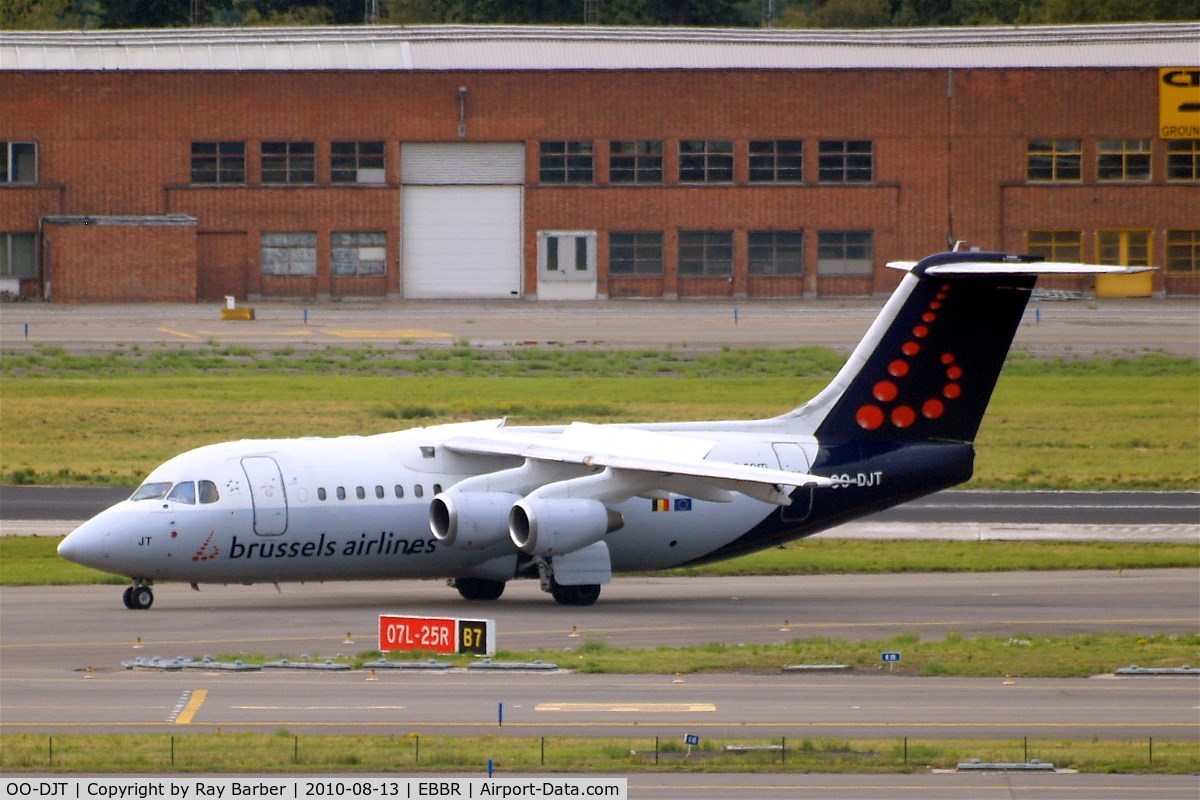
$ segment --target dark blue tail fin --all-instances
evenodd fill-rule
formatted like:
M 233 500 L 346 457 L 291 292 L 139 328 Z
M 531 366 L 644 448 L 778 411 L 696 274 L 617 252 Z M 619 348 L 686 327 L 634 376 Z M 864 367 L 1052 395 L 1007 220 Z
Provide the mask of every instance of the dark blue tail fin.
M 813 402 L 828 408 L 814 432 L 821 441 L 872 439 L 895 441 L 935 440 L 973 442 L 1035 282 L 1039 258 L 991 253 L 945 253 L 927 258 L 914 266 L 828 393 Z

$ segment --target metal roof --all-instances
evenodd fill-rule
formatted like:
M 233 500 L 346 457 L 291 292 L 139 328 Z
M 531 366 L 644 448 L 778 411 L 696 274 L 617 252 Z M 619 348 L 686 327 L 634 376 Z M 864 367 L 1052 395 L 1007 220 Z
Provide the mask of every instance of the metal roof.
M 525 26 L 365 26 L 349 27 L 190 29 L 56 32 L 0 32 L 0 71 L 252 71 L 256 70 L 435 71 L 604 70 L 711 69 L 732 70 L 992 68 L 1095 68 L 1200 66 L 1200 23 L 1111 24 L 1107 25 L 843 30 L 573 27 Z

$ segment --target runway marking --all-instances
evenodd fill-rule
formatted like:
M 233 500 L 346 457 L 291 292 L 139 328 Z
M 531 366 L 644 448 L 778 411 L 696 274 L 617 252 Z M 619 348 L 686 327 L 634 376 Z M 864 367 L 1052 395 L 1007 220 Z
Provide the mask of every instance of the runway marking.
M 548 712 L 578 712 L 582 713 L 601 712 L 630 713 L 679 713 L 716 712 L 716 705 L 709 703 L 584 703 L 563 702 L 559 703 L 540 703 L 535 706 L 535 711 Z
M 207 690 L 201 689 L 191 691 L 188 701 L 174 718 L 174 724 L 182 725 L 191 724 L 194 717 L 203 704 L 207 696 Z
M 320 332 L 339 338 L 356 339 L 445 339 L 454 338 L 452 333 L 420 328 L 410 329 L 327 329 Z
M 270 705 L 236 705 L 229 708 L 239 710 L 363 710 L 401 710 L 407 707 L 401 705 L 383 705 L 349 706 L 340 705 L 334 706 L 292 706 Z
M 192 340 L 196 340 L 200 337 L 187 333 L 167 328 L 160 328 L 159 331 L 167 334 Z

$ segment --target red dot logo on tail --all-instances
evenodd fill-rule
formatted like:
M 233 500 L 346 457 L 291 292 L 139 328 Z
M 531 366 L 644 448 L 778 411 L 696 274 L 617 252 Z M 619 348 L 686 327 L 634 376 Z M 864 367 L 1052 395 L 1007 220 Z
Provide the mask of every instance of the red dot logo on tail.
M 919 323 L 912 328 L 911 337 L 900 346 L 902 358 L 893 359 L 886 368 L 889 376 L 895 380 L 880 380 L 872 388 L 873 399 L 882 405 L 867 404 L 860 407 L 856 414 L 856 423 L 865 430 L 876 430 L 888 422 L 898 429 L 909 428 L 918 421 L 918 406 L 921 418 L 936 421 L 946 413 L 946 402 L 959 398 L 963 392 L 959 382 L 965 374 L 952 352 L 944 352 L 936 359 L 945 369 L 945 381 L 941 389 L 941 397 L 929 397 L 915 407 L 911 404 L 900 404 L 887 411 L 887 405 L 900 400 L 904 387 L 903 379 L 913 371 L 912 360 L 922 353 L 922 345 L 918 340 L 927 340 L 932 331 L 931 327 L 938 321 L 940 311 L 951 290 L 950 284 L 942 284 L 934 299 L 928 305 L 928 310 L 922 312 Z

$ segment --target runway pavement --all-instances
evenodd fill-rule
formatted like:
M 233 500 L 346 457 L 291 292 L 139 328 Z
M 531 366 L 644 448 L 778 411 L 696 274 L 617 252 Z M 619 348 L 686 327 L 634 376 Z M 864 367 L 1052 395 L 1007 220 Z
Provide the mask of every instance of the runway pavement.
M 57 305 L 34 303 L 10 305 L 0 317 L 0 341 L 5 349 L 23 349 L 46 343 L 77 351 L 109 350 L 116 345 L 171 343 L 188 347 L 215 345 L 311 348 L 352 343 L 376 346 L 435 346 L 462 341 L 485 347 L 540 345 L 628 348 L 669 346 L 705 351 L 729 347 L 822 345 L 847 352 L 861 337 L 887 298 L 756 301 L 712 300 L 689 301 L 621 300 L 568 303 L 511 301 L 463 302 L 253 302 L 257 319 L 252 322 L 220 322 L 220 304 Z M 1098 353 L 1124 356 L 1146 350 L 1194 357 L 1200 354 L 1194 298 L 1137 300 L 1097 300 L 1031 303 L 1016 338 L 1015 350 L 1039 355 L 1077 357 Z
M 0 729 L 116 729 L 181 730 L 168 717 L 184 693 L 204 687 L 208 698 L 190 723 L 201 728 L 304 729 L 386 732 L 482 732 L 495 725 L 497 702 L 506 703 L 505 726 L 533 733 L 627 734 L 634 729 L 654 735 L 693 725 L 713 736 L 930 736 L 935 738 L 1028 736 L 1196 739 L 1197 679 L 1018 681 L 1011 687 L 996 679 L 918 679 L 881 674 L 689 676 L 679 685 L 669 676 L 602 676 L 582 674 L 384 674 L 367 683 L 362 673 L 146 673 L 121 669 L 119 661 L 151 655 L 307 654 L 315 658 L 372 649 L 378 613 L 493 617 L 502 649 L 561 648 L 564 668 L 579 660 L 576 650 L 585 641 L 605 641 L 617 645 L 772 642 L 800 637 L 885 638 L 910 631 L 932 639 L 949 632 L 1021 635 L 1110 631 L 1193 633 L 1200 615 L 1200 576 L 1193 570 L 1151 570 L 1124 573 L 1022 573 L 976 576 L 823 576 L 810 578 L 618 579 L 594 608 L 563 610 L 525 581 L 498 603 L 484 605 L 455 600 L 447 587 L 430 581 L 285 587 L 283 595 L 268 587 L 208 587 L 199 595 L 182 586 L 163 585 L 153 610 L 130 613 L 119 604 L 119 587 L 7 588 L 0 591 L 0 691 L 5 703 Z

